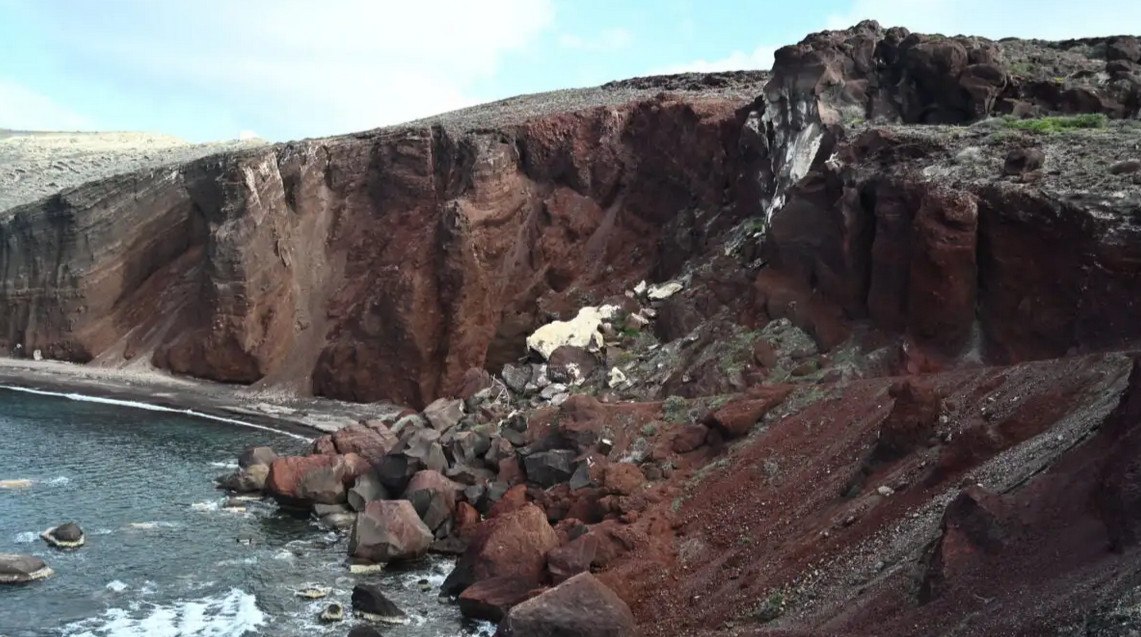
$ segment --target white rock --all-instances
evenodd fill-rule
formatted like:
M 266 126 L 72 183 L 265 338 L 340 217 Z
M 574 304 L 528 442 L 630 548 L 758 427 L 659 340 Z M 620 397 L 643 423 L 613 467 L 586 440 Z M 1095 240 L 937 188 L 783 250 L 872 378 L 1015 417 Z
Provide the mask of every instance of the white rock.
M 645 280 L 641 280 L 634 288 L 634 293 L 640 296 L 646 293 L 647 288 L 647 284 Z
M 618 367 L 612 367 L 609 373 L 608 380 L 608 386 L 611 388 L 615 388 L 627 382 L 627 377 Z
M 658 285 L 650 286 L 647 295 L 650 300 L 658 301 L 668 299 L 683 289 L 684 286 L 679 282 L 673 281 Z
M 597 348 L 603 345 L 602 337 L 598 330 L 603 320 L 610 318 L 618 308 L 609 305 L 598 307 L 583 307 L 574 318 L 568 321 L 555 321 L 538 328 L 527 340 L 528 347 L 546 359 L 560 346 L 572 346 L 586 348 Z
M 882 496 L 888 497 L 894 494 L 894 490 L 886 485 L 885 486 L 881 486 L 877 488 L 877 493 Z

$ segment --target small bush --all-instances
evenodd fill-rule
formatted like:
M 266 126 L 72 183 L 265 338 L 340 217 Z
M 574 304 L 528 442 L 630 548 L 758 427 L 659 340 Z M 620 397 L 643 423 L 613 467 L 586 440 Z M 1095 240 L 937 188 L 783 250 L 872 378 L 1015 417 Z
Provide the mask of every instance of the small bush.
M 1031 119 L 1008 119 L 1004 121 L 1006 128 L 1046 134 L 1078 129 L 1090 129 L 1105 128 L 1108 124 L 1108 118 L 1103 114 L 1083 114 L 1072 116 L 1049 116 Z

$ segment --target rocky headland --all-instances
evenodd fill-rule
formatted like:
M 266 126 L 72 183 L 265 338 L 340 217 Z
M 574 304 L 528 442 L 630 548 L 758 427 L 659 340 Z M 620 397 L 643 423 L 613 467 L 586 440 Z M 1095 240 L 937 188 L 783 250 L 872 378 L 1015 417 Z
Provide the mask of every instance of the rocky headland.
M 1051 42 L 923 35 L 870 23 L 815 35 L 778 51 L 772 72 L 640 78 L 589 89 L 520 97 L 389 129 L 236 151 L 94 181 L 0 213 L 0 345 L 15 355 L 62 360 L 102 369 L 141 368 L 302 400 L 333 399 L 360 406 L 298 457 L 250 448 L 221 486 L 240 493 L 262 494 L 352 534 L 346 563 L 359 573 L 436 551 L 459 556 L 441 591 L 467 616 L 499 622 L 501 635 L 866 635 L 992 634 L 1124 635 L 1141 629 L 1137 450 L 1141 393 L 1141 40 L 1125 37 Z M 397 622 L 402 615 L 368 585 L 352 595 L 356 612 Z

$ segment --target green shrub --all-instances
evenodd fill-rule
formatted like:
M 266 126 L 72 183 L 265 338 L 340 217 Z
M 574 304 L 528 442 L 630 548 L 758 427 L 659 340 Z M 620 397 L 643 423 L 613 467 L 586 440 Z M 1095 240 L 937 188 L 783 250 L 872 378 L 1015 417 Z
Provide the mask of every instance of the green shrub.
M 1088 129 L 1105 128 L 1108 124 L 1108 118 L 1103 114 L 1083 114 L 1072 116 L 1049 116 L 1030 119 L 1005 119 L 1004 124 L 1008 128 L 1038 133 L 1054 133 L 1078 129 Z

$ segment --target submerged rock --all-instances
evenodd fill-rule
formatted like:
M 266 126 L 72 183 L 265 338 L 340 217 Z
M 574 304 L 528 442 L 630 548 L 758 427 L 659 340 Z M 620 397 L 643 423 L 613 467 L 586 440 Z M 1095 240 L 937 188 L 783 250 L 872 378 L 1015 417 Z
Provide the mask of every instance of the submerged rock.
M 295 592 L 296 596 L 306 599 L 321 599 L 328 596 L 332 588 L 320 586 L 312 586 L 300 589 Z
M 408 616 L 383 594 L 378 585 L 370 584 L 359 584 L 353 588 L 352 597 L 352 606 L 357 615 L 365 620 L 394 624 L 405 624 L 409 622 Z
M 41 559 L 34 556 L 14 554 L 0 554 L 0 584 L 16 584 L 29 582 L 50 577 L 54 571 Z
M 44 531 L 41 536 L 48 544 L 54 547 L 64 549 L 72 549 L 82 547 L 85 543 L 85 535 L 80 527 L 72 521 Z

